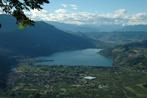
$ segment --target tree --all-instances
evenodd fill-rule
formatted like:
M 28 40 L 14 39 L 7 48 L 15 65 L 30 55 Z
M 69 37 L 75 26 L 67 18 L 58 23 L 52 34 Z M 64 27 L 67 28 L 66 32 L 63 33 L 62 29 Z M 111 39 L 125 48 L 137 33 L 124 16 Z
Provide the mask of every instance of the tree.
M 33 21 L 26 16 L 24 12 L 24 11 L 28 10 L 26 11 L 30 11 L 32 9 L 37 9 L 39 10 L 43 8 L 41 6 L 45 3 L 49 3 L 49 0 L 0 0 L 0 8 L 6 13 L 15 17 L 17 21 L 17 23 L 23 25 L 23 26 L 32 25 L 34 24 L 34 21 Z M 1 28 L 1 23 L 0 26 Z

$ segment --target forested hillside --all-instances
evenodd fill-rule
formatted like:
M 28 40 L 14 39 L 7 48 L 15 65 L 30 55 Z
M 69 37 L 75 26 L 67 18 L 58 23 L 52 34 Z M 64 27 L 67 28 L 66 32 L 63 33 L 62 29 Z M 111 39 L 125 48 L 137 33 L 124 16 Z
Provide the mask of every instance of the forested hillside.
M 101 54 L 106 55 L 104 56 L 112 57 L 113 59 L 113 65 L 117 67 L 122 66 L 126 67 L 130 67 L 135 68 L 139 70 L 139 69 L 143 70 L 147 70 L 147 40 L 145 40 L 141 42 L 132 43 L 124 45 L 121 45 L 110 49 L 106 49 L 101 52 Z
M 16 25 L 15 19 L 12 18 L 12 17 L 4 15 L 1 15 L 0 18 L 2 22 L 2 27 L 0 31 L 0 48 L 2 48 L 7 49 L 7 50 L 12 52 L 13 54 L 29 56 L 38 56 L 49 55 L 56 52 L 69 50 L 80 49 L 91 48 L 96 46 L 88 39 L 67 33 L 56 28 L 55 27 L 44 22 L 37 22 L 36 21 L 35 26 L 29 27 L 23 29 L 19 29 Z M 10 28 L 9 29 L 9 30 L 6 29 Z M 8 24 L 10 25 L 5 25 Z

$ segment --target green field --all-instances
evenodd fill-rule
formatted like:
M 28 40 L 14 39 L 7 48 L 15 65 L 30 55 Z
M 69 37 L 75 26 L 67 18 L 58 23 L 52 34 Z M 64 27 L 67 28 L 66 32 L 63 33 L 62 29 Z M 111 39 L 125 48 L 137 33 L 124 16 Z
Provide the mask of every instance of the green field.
M 53 67 L 36 67 L 22 66 L 17 68 L 15 72 L 12 72 L 10 77 L 9 82 L 7 93 L 11 98 L 147 98 L 147 89 L 142 85 L 147 83 L 147 73 L 143 71 L 135 70 L 128 68 L 121 68 L 117 69 L 113 68 L 108 68 L 86 67 L 67 67 L 63 66 Z M 96 77 L 96 79 L 89 80 L 84 78 L 84 77 L 89 76 Z M 4 98 L 6 97 L 1 97 Z

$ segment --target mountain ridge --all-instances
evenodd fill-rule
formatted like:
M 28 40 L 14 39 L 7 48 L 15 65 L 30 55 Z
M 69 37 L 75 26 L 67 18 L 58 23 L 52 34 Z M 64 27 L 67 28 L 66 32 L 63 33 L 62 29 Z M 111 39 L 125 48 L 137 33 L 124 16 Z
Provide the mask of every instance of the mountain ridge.
M 3 17 L 4 20 L 0 20 L 2 24 L 2 27 L 0 31 L 0 48 L 7 49 L 11 51 L 15 54 L 30 56 L 39 56 L 48 55 L 55 52 L 70 50 L 78 49 L 91 48 L 96 46 L 88 39 L 83 37 L 81 37 L 77 36 L 72 34 L 70 34 L 58 29 L 53 26 L 41 21 L 35 23 L 35 26 L 29 27 L 24 28 L 26 29 L 18 29 L 17 25 L 14 23 L 16 23 L 14 18 L 9 17 L 11 16 L 4 15 L 0 15 L 0 17 Z M 10 30 L 8 32 L 7 30 L 10 26 Z M 4 26 L 7 24 L 9 24 L 8 26 Z M 6 27 L 8 28 L 5 28 Z
M 54 21 L 48 21 L 45 23 L 48 23 L 54 25 L 55 27 L 64 31 L 68 31 L 67 32 L 69 31 L 74 33 L 79 32 L 84 32 L 82 33 L 91 32 L 115 32 L 122 31 L 120 32 L 125 31 L 142 31 L 147 32 L 147 25 L 140 24 L 136 25 L 123 25 L 125 26 L 121 25 L 116 25 L 118 24 L 110 25 L 105 25 L 89 24 L 84 24 L 80 25 L 74 24 L 62 23 Z

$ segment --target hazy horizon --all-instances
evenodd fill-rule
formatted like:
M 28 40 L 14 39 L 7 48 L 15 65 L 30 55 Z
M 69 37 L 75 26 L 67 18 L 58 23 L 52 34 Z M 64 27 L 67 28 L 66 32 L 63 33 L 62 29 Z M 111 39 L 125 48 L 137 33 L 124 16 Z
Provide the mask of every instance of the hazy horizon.
M 94 1 L 88 0 L 65 0 L 59 1 L 61 0 L 50 0 L 50 4 L 42 6 L 44 7 L 44 9 L 40 11 L 34 10 L 33 9 L 30 13 L 26 12 L 32 19 L 37 20 L 51 21 L 55 21 L 63 23 L 77 24 L 80 25 L 84 24 L 95 25 L 130 25 L 147 24 L 147 5 L 146 7 L 147 1 L 145 0 L 129 0 L 131 1 L 125 0 L 108 0 L 110 1 L 104 0 L 92 0 Z

